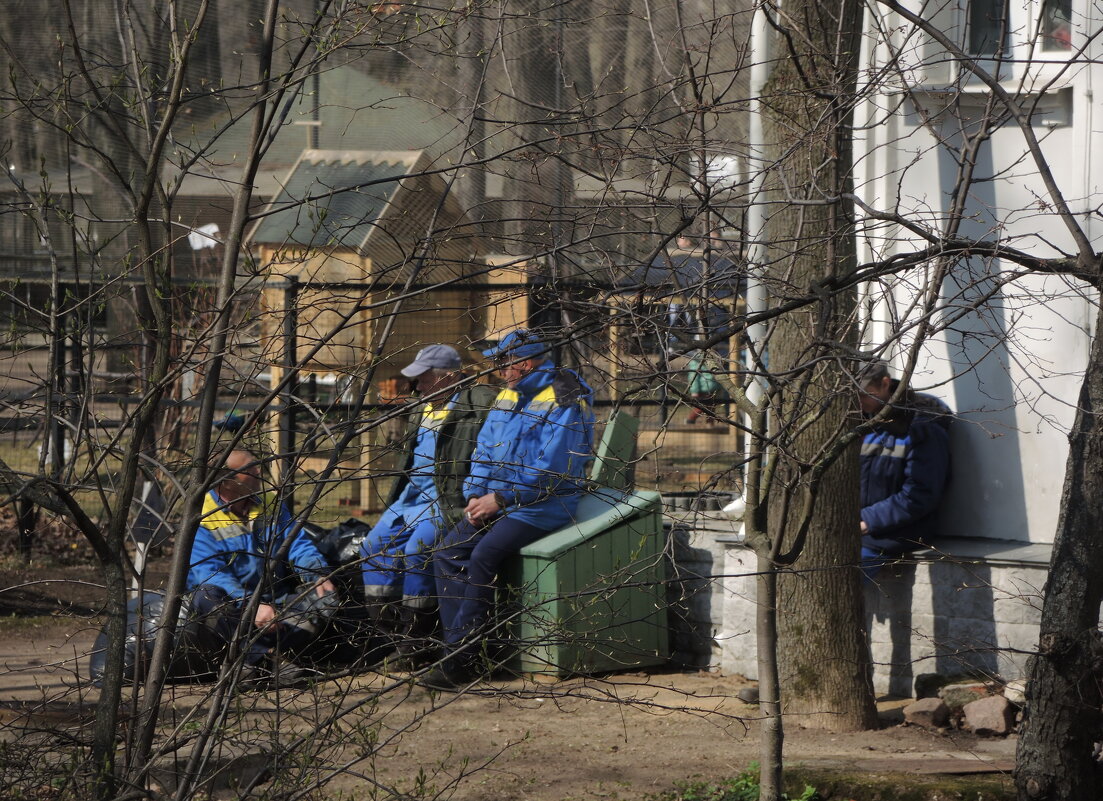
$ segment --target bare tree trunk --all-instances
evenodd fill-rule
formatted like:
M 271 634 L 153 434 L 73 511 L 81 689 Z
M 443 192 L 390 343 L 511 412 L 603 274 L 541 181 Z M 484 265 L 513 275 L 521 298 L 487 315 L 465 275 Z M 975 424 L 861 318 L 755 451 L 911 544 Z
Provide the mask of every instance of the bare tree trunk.
M 272 53 L 277 6 L 276 0 L 270 0 L 264 16 L 263 46 L 258 57 L 260 79 L 256 88 L 257 102 L 254 108 L 248 153 L 244 161 L 240 188 L 235 197 L 230 229 L 227 233 L 216 303 L 217 317 L 211 331 L 211 358 L 204 380 L 196 443 L 196 455 L 205 461 L 210 451 L 210 430 L 231 323 L 230 316 L 234 291 L 234 279 L 241 254 L 253 183 L 264 149 L 261 144 L 266 131 L 265 127 L 267 106 L 264 102 L 270 86 Z M 206 489 L 207 466 L 202 461 L 196 464 L 195 480 L 185 501 L 182 519 L 177 530 L 173 558 L 165 588 L 164 623 L 159 632 L 150 664 L 150 673 L 136 726 L 138 733 L 132 777 L 144 776 L 150 756 L 158 718 L 158 706 L 166 679 L 172 642 L 189 564 L 191 548 Z
M 462 29 L 466 36 L 463 42 L 463 53 L 458 64 L 460 81 L 457 105 L 470 115 L 470 136 L 465 139 L 462 151 L 458 155 L 458 160 L 478 161 L 485 157 L 487 148 L 485 141 L 486 127 L 482 106 L 486 79 L 487 45 L 486 31 L 488 23 L 483 11 L 471 15 L 464 23 Z M 476 241 L 482 238 L 486 233 L 483 223 L 487 215 L 486 202 L 486 171 L 481 165 L 465 171 L 463 182 L 457 185 L 457 195 L 471 225 L 469 236 Z
M 777 376 L 788 376 L 778 395 L 774 424 L 780 440 L 775 474 L 784 481 L 772 489 L 771 528 L 776 555 L 791 549 L 783 564 L 795 557 L 794 572 L 778 577 L 778 652 L 784 711 L 807 714 L 807 724 L 837 730 L 866 729 L 876 725 L 863 617 L 860 573 L 855 569 L 860 553 L 857 451 L 851 448 L 826 470 L 818 487 L 809 487 L 809 470 L 852 425 L 853 391 L 843 379 L 838 360 L 854 353 L 856 294 L 851 290 L 835 294 L 780 321 L 770 344 L 771 369 Z M 791 33 L 780 43 L 778 60 L 762 101 L 765 140 L 773 146 L 779 168 L 769 183 L 779 206 L 769 225 L 774 295 L 811 292 L 822 282 L 854 270 L 853 208 L 842 199 L 852 190 L 851 120 L 862 9 L 854 0 L 826 4 L 802 0 L 785 6 L 779 23 Z M 807 524 L 807 537 L 802 553 L 793 536 Z
M 758 579 L 757 583 L 756 642 L 758 653 L 760 708 L 764 717 L 760 734 L 760 800 L 780 799 L 782 791 L 784 730 L 781 715 L 780 692 L 777 652 L 777 575 L 772 562 L 767 556 L 759 555 L 757 561 Z
M 92 730 L 91 759 L 95 797 L 105 799 L 114 796 L 116 782 L 114 776 L 118 715 L 118 711 L 122 695 L 123 675 L 123 656 L 126 637 L 126 598 L 127 588 L 126 577 L 120 564 L 108 562 L 100 566 L 106 589 L 105 621 L 104 630 L 106 634 L 108 646 L 101 683 L 101 691 L 97 706 L 97 712 Z
M 515 238 L 507 247 L 517 254 L 546 254 L 555 246 L 567 192 L 567 168 L 559 159 L 561 144 L 554 141 L 561 115 L 561 91 L 562 77 L 558 34 L 561 24 L 554 17 L 556 12 L 530 0 L 524 0 L 515 7 L 519 15 L 510 22 L 518 45 L 511 65 L 510 79 L 516 98 L 514 103 L 515 135 L 525 146 L 511 176 L 512 219 L 506 227 L 506 234 Z
M 860 572 L 854 567 L 859 557 L 859 510 L 856 489 L 858 482 L 856 451 L 852 450 L 833 465 L 824 478 L 810 526 L 808 541 L 792 572 L 783 572 L 778 578 L 778 653 L 779 671 L 785 698 L 784 713 L 801 715 L 804 725 L 839 731 L 876 728 L 877 720 L 869 666 L 868 645 L 865 633 Z
M 1103 336 L 1103 306 L 1097 313 L 1096 331 L 1072 430 L 1061 508 L 1044 597 L 1038 653 L 1031 659 L 1023 730 L 1017 751 L 1015 777 L 1018 796 L 1023 801 L 1071 801 L 1098 797 L 1102 771 L 1093 754 L 1095 743 L 1103 739 L 1100 682 L 1103 677 L 1103 647 L 1099 632 L 1099 610 L 1103 595 L 1103 552 L 1100 548 L 1103 514 L 1098 500 L 1103 492 L 1103 428 L 1098 417 L 1103 404 Z

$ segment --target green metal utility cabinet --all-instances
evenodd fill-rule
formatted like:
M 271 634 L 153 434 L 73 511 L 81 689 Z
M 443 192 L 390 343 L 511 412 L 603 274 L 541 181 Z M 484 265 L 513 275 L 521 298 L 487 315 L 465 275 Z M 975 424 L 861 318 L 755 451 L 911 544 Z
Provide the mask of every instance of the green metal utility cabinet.
M 581 500 L 575 522 L 522 549 L 503 571 L 506 587 L 503 609 L 512 638 L 518 645 L 510 666 L 523 673 L 563 675 L 632 669 L 663 664 L 669 659 L 668 627 L 665 594 L 666 567 L 660 493 L 600 486 Z M 618 415 L 607 427 L 591 478 L 601 477 L 613 484 L 628 484 L 628 472 L 623 469 L 626 436 L 634 447 L 637 422 L 627 415 Z

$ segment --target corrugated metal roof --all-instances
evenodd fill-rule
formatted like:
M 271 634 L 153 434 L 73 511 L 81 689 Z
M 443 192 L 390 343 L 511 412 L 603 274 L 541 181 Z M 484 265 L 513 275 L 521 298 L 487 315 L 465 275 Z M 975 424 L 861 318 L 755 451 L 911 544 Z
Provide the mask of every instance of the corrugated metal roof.
M 254 183 L 255 193 L 267 201 L 279 195 L 279 185 L 308 145 L 313 106 L 319 100 L 318 149 L 326 150 L 388 151 L 445 153 L 463 142 L 464 128 L 436 106 L 362 72 L 351 65 L 322 70 L 320 77 L 320 98 L 304 88 L 295 97 L 286 119 L 275 130 L 275 138 L 266 151 Z M 205 195 L 230 195 L 238 189 L 244 157 L 250 152 L 252 117 L 235 110 L 198 122 L 192 130 L 176 132 L 195 149 L 202 148 L 204 156 L 184 178 L 181 194 Z
M 302 156 L 251 237 L 254 242 L 269 244 L 287 244 L 313 248 L 336 247 L 360 248 L 398 189 L 400 179 L 410 172 L 419 155 L 381 151 L 335 151 L 307 150 Z

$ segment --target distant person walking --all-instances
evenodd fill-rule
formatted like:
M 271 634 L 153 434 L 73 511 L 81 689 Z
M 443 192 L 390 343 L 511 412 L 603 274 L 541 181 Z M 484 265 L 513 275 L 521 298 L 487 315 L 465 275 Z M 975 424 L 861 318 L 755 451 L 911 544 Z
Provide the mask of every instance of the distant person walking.
M 693 402 L 693 407 L 685 422 L 694 425 L 702 414 L 711 415 L 716 405 L 724 400 L 727 396 L 713 372 L 707 365 L 704 355 L 699 351 L 693 351 L 687 365 L 686 372 L 688 380 L 687 391 Z

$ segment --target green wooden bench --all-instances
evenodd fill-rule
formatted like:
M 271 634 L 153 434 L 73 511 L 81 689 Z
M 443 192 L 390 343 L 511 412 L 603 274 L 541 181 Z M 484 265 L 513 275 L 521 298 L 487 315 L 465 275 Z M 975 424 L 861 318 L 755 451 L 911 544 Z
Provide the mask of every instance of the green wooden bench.
M 666 566 L 660 493 L 652 491 L 632 491 L 632 466 L 639 423 L 635 418 L 622 412 L 609 419 L 589 475 L 593 490 L 581 500 L 575 522 L 524 548 L 503 570 L 505 590 L 501 599 L 506 624 L 517 647 L 509 665 L 522 673 L 563 675 L 632 669 L 663 664 L 670 658 L 665 593 Z

